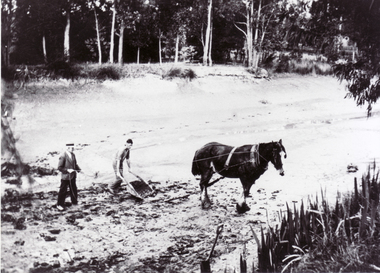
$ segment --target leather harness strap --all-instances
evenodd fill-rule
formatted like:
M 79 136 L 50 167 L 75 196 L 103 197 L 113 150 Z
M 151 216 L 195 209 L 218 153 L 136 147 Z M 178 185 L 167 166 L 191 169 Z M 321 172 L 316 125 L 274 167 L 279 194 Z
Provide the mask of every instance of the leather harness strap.
M 230 152 L 224 166 L 226 168 L 228 168 L 230 161 L 231 158 L 233 154 L 238 147 L 234 147 Z
M 255 165 L 253 166 L 258 166 L 260 163 L 260 156 L 258 151 L 259 145 L 252 145 L 252 147 L 250 152 L 251 162 Z

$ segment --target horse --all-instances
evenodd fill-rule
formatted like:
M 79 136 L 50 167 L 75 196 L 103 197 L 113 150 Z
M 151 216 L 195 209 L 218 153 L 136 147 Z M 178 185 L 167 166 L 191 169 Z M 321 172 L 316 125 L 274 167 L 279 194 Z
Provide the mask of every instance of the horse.
M 243 190 L 241 199 L 237 202 L 236 207 L 238 213 L 243 213 L 250 210 L 249 206 L 246 203 L 246 199 L 249 195 L 250 189 L 255 182 L 268 168 L 269 161 L 271 162 L 282 177 L 285 173 L 283 167 L 281 156 L 283 152 L 286 159 L 287 155 L 281 139 L 277 142 L 262 143 L 253 145 L 246 145 L 238 147 L 234 147 L 215 142 L 208 143 L 196 151 L 192 163 L 192 174 L 195 176 L 200 175 L 201 202 L 203 210 L 211 207 L 211 203 L 207 193 L 207 188 L 224 178 L 239 178 L 242 184 Z M 222 176 L 211 182 L 209 182 L 215 172 Z

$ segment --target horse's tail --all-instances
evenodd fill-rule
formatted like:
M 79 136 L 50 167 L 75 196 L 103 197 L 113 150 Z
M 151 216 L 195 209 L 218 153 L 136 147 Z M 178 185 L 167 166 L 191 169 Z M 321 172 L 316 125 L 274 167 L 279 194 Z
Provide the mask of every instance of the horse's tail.
M 197 157 L 198 151 L 196 151 L 196 152 L 193 159 L 192 166 L 192 173 L 194 176 L 199 175 L 201 174 L 199 166 L 197 161 Z

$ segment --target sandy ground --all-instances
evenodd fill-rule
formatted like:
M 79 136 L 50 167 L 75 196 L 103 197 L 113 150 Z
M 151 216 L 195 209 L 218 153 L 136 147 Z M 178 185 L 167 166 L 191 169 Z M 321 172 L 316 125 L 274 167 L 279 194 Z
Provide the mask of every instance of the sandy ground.
M 357 107 L 352 99 L 344 99 L 346 92 L 345 87 L 332 77 L 284 75 L 269 80 L 253 78 L 240 67 L 193 67 L 199 77 L 190 83 L 184 80 L 163 80 L 156 75 L 99 84 L 72 83 L 60 81 L 47 88 L 34 87 L 33 92 L 23 92 L 19 96 L 14 114 L 16 118 L 15 131 L 20 140 L 17 144 L 24 160 L 31 164 L 47 164 L 56 168 L 59 152 L 63 151 L 65 142 L 75 142 L 78 162 L 84 173 L 78 176 L 79 205 L 69 207 L 63 214 L 54 208 L 60 176 L 35 177 L 36 181 L 30 188 L 25 182 L 19 192 L 30 193 L 22 201 L 2 203 L 1 268 L 6 272 L 48 269 L 85 272 L 199 272 L 200 261 L 206 259 L 213 243 L 217 226 L 224 223 L 224 229 L 215 249 L 211 264 L 214 272 L 238 270 L 240 254 L 244 253 L 248 261 L 248 269 L 257 264 L 256 246 L 250 227 L 259 235 L 261 227 L 275 224 L 277 211 L 309 197 L 313 198 L 324 191 L 328 199 L 334 204 L 337 191 L 344 192 L 353 188 L 354 177 L 361 177 L 370 162 L 380 162 L 380 107 L 375 105 L 372 118 L 367 119 L 365 108 Z M 242 215 L 235 213 L 235 203 L 241 192 L 240 182 L 235 179 L 225 179 L 210 188 L 209 194 L 214 206 L 209 210 L 202 210 L 200 206 L 198 182 L 191 173 L 191 163 L 195 151 L 207 142 L 216 141 L 233 146 L 274 141 L 283 140 L 289 157 L 283 160 L 285 176 L 279 176 L 272 165 L 251 190 L 252 198 L 246 199 L 252 210 Z M 105 191 L 104 187 L 113 180 L 112 159 L 118 147 L 122 146 L 127 138 L 133 138 L 134 144 L 131 154 L 132 170 L 153 186 L 157 193 L 141 202 L 124 192 L 115 198 Z M 359 166 L 359 172 L 347 173 L 348 164 Z M 22 228 L 16 228 L 15 222 L 24 217 Z M 1 191 L 3 196 L 9 185 L 2 183 Z M 128 182 L 136 179 L 129 174 L 125 174 Z

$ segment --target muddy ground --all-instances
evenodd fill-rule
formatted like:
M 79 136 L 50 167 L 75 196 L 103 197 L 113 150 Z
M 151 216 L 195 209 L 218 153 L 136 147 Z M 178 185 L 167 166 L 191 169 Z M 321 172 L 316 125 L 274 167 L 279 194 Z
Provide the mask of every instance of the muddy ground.
M 32 85 L 18 93 L 13 125 L 18 141 L 17 145 L 25 162 L 33 166 L 56 168 L 59 156 L 66 142 L 75 142 L 78 162 L 84 173 L 78 175 L 79 204 L 75 206 L 68 205 L 63 213 L 55 208 L 60 177 L 56 175 L 34 175 L 34 184 L 28 185 L 25 180 L 21 187 L 7 184 L 2 177 L 1 267 L 4 272 L 53 271 L 60 272 L 199 272 L 200 262 L 206 259 L 212 246 L 218 225 L 223 224 L 224 228 L 216 246 L 211 263 L 214 272 L 233 272 L 239 268 L 240 254 L 244 254 L 248 262 L 248 270 L 257 265 L 257 247 L 252 235 L 251 227 L 259 236 L 261 227 L 275 226 L 278 221 L 278 211 L 286 209 L 286 202 L 292 206 L 317 195 L 323 190 L 331 202 L 335 202 L 336 191 L 344 192 L 353 188 L 353 179 L 365 172 L 369 162 L 379 161 L 380 111 L 377 105 L 370 120 L 366 116 L 366 110 L 356 106 L 353 100 L 345 99 L 345 87 L 332 77 L 284 75 L 270 79 L 255 79 L 240 67 L 216 67 L 211 68 L 193 67 L 199 77 L 195 81 L 177 80 L 162 80 L 159 76 L 147 74 L 144 78 L 130 79 L 115 82 L 93 83 L 57 81 L 48 85 Z M 272 166 L 257 182 L 247 200 L 251 210 L 245 214 L 238 214 L 234 208 L 241 191 L 240 181 L 225 178 L 210 188 L 209 194 L 213 204 L 210 210 L 202 210 L 200 206 L 198 181 L 191 173 L 191 163 L 195 150 L 208 142 L 217 141 L 234 146 L 279 140 L 282 139 L 289 156 L 284 161 L 285 177 L 279 176 Z M 133 138 L 134 144 L 131 154 L 132 169 L 155 189 L 155 194 L 141 201 L 128 194 L 124 188 L 117 197 L 110 194 L 104 188 L 113 180 L 112 161 L 115 152 L 128 138 Z M 347 172 L 351 163 L 359 168 L 357 172 Z M 125 173 L 127 181 L 135 181 L 135 177 Z

